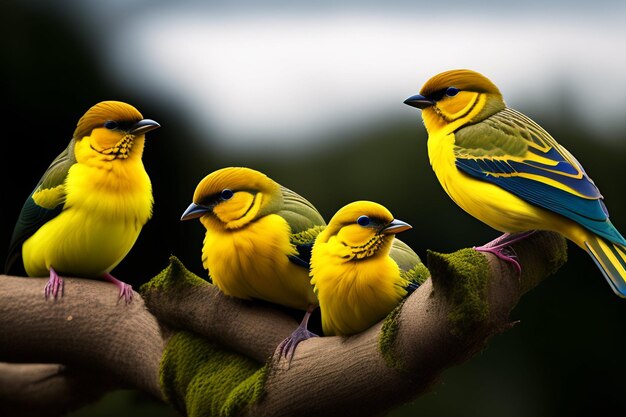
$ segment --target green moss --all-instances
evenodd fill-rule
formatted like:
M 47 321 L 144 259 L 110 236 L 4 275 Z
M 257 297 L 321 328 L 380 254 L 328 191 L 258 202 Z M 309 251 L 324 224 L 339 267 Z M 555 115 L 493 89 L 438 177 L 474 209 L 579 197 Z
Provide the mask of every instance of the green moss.
M 179 332 L 169 340 L 162 359 L 160 373 L 160 382 L 165 399 L 182 413 L 190 417 L 200 417 L 216 416 L 225 417 L 239 415 L 252 405 L 261 399 L 264 392 L 264 385 L 266 377 L 266 367 L 244 356 L 223 349 L 217 345 L 188 332 Z
M 378 341 L 378 348 L 387 366 L 396 369 L 403 369 L 403 363 L 395 354 L 394 347 L 396 338 L 399 328 L 399 324 L 398 319 L 405 300 L 403 300 L 385 319 L 383 323 Z
M 175 288 L 188 287 L 202 285 L 207 285 L 207 281 L 199 277 L 188 270 L 186 268 L 178 258 L 173 255 L 169 257 L 169 265 L 156 276 L 140 287 L 140 293 L 144 294 L 145 293 L 152 290 L 161 290 L 159 291 L 169 290 Z
M 388 367 L 396 369 L 403 369 L 403 364 L 401 360 L 394 355 L 394 346 L 399 327 L 398 319 L 404 303 L 407 299 L 403 299 L 384 320 L 378 342 L 378 348 Z M 422 285 L 430 276 L 430 272 L 426 266 L 420 262 L 410 270 L 402 272 L 402 277 L 407 280 Z
M 466 248 L 447 255 L 428 251 L 428 264 L 433 275 L 433 283 L 435 291 L 442 290 L 449 302 L 450 308 L 448 316 L 452 334 L 462 336 L 473 330 L 475 326 L 483 322 L 488 318 L 487 287 L 489 276 L 489 266 L 485 256 L 474 249 Z

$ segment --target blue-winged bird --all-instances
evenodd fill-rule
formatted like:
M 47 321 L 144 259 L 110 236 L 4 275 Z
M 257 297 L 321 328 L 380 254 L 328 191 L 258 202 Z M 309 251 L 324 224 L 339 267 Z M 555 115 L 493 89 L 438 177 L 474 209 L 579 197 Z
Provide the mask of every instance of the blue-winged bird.
M 428 153 L 433 170 L 448 195 L 465 211 L 493 228 L 506 234 L 477 250 L 491 252 L 519 267 L 519 263 L 505 253 L 507 246 L 538 229 L 558 232 L 589 253 L 617 295 L 626 297 L 626 241 L 611 222 L 600 191 L 577 160 L 547 132 L 530 118 L 506 106 L 499 89 L 486 77 L 474 71 L 462 69 L 443 72 L 429 79 L 418 94 L 406 99 L 405 104 L 422 109 L 422 117 L 428 133 Z
M 151 216 L 153 203 L 151 183 L 142 163 L 142 156 L 146 133 L 160 126 L 157 122 L 143 118 L 137 109 L 130 105 L 119 101 L 105 101 L 92 106 L 80 119 L 68 146 L 50 165 L 23 206 L 14 230 L 5 268 L 7 272 L 20 257 L 28 276 L 50 276 L 44 292 L 46 297 L 63 295 L 63 281 L 59 274 L 91 278 L 103 278 L 115 284 L 127 303 L 132 299 L 132 287 L 114 278 L 110 273 L 124 258 L 132 248 L 142 228 Z

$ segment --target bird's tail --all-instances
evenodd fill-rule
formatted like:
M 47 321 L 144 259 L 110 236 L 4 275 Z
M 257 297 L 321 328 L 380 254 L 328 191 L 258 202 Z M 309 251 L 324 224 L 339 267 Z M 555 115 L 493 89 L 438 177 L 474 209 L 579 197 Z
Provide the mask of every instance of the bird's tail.
M 588 236 L 584 243 L 587 251 L 600 269 L 608 282 L 616 294 L 622 298 L 626 298 L 626 247 L 622 245 L 608 241 L 596 235 Z

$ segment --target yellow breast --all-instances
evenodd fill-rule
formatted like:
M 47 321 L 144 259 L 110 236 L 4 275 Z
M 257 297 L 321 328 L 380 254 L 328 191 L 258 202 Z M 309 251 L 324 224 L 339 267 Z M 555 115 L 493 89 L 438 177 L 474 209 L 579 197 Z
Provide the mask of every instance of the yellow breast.
M 46 276 L 52 266 L 58 273 L 88 277 L 97 277 L 111 271 L 129 252 L 136 240 L 143 226 L 151 216 L 153 201 L 150 180 L 140 161 L 132 163 L 122 161 L 106 170 L 101 168 L 77 163 L 70 168 L 66 181 L 66 199 L 63 211 L 56 217 L 45 224 L 24 243 L 22 251 L 25 268 L 29 276 Z
M 429 133 L 428 146 L 428 152 L 431 165 L 440 183 L 446 192 L 454 202 L 471 215 L 499 231 L 513 233 L 531 230 L 551 230 L 560 232 L 570 227 L 568 223 L 561 217 L 531 204 L 490 182 L 481 181 L 462 172 L 455 166 L 454 143 L 454 134 Z
M 349 335 L 364 331 L 388 315 L 407 293 L 405 288 L 408 282 L 400 277 L 400 272 L 396 263 L 387 256 L 374 256 L 361 260 L 346 261 L 341 255 L 345 249 L 332 237 L 327 243 L 315 245 L 311 263 L 311 282 L 315 287 L 319 300 L 324 335 Z
M 308 270 L 298 266 L 289 260 L 288 255 L 296 255 L 296 249 L 290 242 L 290 227 L 284 218 L 274 214 L 263 217 L 239 229 L 225 229 L 205 218 L 200 218 L 207 229 L 202 253 L 204 266 L 208 271 L 213 281 L 225 294 L 244 299 L 256 298 L 298 309 L 306 310 L 310 304 L 318 304 L 309 281 Z

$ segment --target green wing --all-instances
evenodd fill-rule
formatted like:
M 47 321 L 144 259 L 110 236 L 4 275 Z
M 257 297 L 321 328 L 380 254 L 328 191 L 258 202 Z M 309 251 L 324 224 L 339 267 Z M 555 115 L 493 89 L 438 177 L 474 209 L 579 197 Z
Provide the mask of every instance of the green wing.
M 281 190 L 283 197 L 283 208 L 277 213 L 287 221 L 291 228 L 292 233 L 291 238 L 291 243 L 298 249 L 298 255 L 289 257 L 291 261 L 300 266 L 308 268 L 310 259 L 312 246 L 318 234 L 325 228 L 326 224 L 323 218 L 316 208 L 305 198 L 285 187 L 281 186 Z
M 472 175 L 480 173 L 486 177 L 505 179 L 510 178 L 523 178 L 536 183 L 549 184 L 554 188 L 586 199 L 601 199 L 602 197 L 598 189 L 588 176 L 579 162 L 547 132 L 532 120 L 517 111 L 508 108 L 479 123 L 462 128 L 455 132 L 455 154 L 457 167 Z
M 398 265 L 400 269 L 402 278 L 406 279 L 410 283 L 407 289 L 410 294 L 430 276 L 430 273 L 417 254 L 406 244 L 397 238 L 394 238 L 389 255 Z
M 569 218 L 597 234 L 613 242 L 626 246 L 626 241 L 608 220 L 608 213 L 599 190 L 575 158 L 543 129 L 529 118 L 514 110 L 508 108 L 479 123 L 462 128 L 455 132 L 455 164 L 461 171 L 480 180 L 493 183 L 531 203 Z
M 20 257 L 22 244 L 44 224 L 59 214 L 62 210 L 66 195 L 65 186 L 65 179 L 71 166 L 76 162 L 74 154 L 74 139 L 72 139 L 66 149 L 53 161 L 44 174 L 33 191 L 29 196 L 23 206 L 14 229 L 5 265 L 5 273 L 8 273 L 11 268 Z

